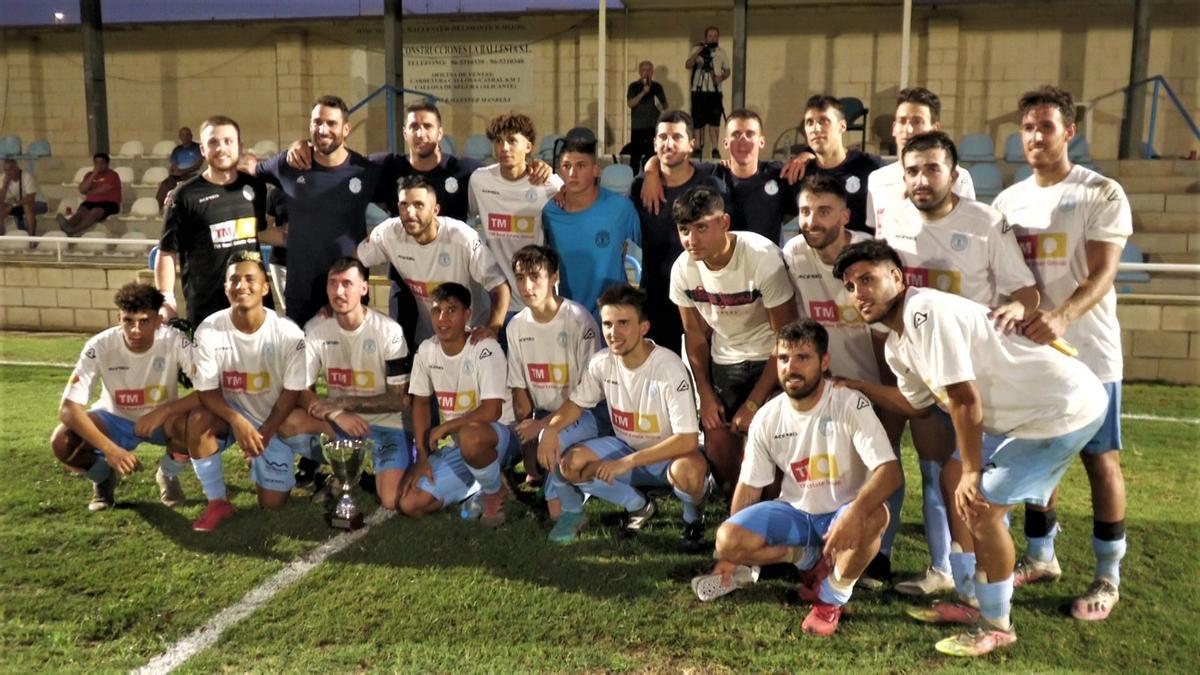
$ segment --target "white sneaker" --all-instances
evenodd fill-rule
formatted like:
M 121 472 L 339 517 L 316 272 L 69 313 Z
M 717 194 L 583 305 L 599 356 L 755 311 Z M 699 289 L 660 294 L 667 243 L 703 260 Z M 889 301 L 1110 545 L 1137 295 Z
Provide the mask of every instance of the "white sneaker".
M 714 573 L 694 577 L 691 582 L 691 586 L 698 599 L 703 602 L 708 602 L 737 590 L 744 588 L 756 582 L 761 569 L 757 566 L 738 565 L 730 576 L 729 585 L 723 584 L 723 575 Z
M 1027 554 L 1018 561 L 1014 571 L 1014 587 L 1019 587 L 1026 584 L 1045 582 L 1056 582 L 1061 578 L 1062 574 L 1061 568 L 1056 556 L 1045 562 L 1036 560 Z
M 911 596 L 925 596 L 955 589 L 953 578 L 950 574 L 931 566 L 921 575 L 895 584 L 894 589 L 899 593 Z

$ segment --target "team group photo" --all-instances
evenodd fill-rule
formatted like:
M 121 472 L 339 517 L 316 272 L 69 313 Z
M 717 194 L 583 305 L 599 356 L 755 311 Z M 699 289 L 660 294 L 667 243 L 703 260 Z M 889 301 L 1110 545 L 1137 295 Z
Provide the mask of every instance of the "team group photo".
M 982 668 L 1010 671 L 1191 671 L 1200 653 L 1193 547 L 1200 539 L 1192 458 L 1200 432 L 1200 140 L 1199 12 L 1189 2 L 880 2 L 584 3 L 363 3 L 359 8 L 261 3 L 208 9 L 83 0 L 74 4 L 2 2 L 3 57 L 0 414 L 11 471 L 3 494 L 3 671 L 790 672 Z

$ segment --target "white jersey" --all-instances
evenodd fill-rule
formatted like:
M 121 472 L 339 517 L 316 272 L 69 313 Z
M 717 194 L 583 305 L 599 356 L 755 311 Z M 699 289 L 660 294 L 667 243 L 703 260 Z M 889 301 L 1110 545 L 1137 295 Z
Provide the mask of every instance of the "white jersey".
M 268 309 L 263 323 L 254 334 L 245 334 L 233 325 L 230 308 L 213 314 L 202 322 L 195 332 L 196 351 L 194 384 L 197 391 L 220 390 L 227 402 L 248 414 L 256 424 L 262 424 L 269 416 L 279 396 L 284 390 L 301 391 L 313 383 L 307 378 L 306 347 L 303 331 L 291 321 Z
M 890 212 L 880 221 L 877 234 L 898 252 L 903 262 L 906 284 L 911 287 L 930 287 L 965 297 L 981 304 L 997 305 L 1001 297 L 1035 284 L 1034 278 L 1023 259 L 1014 234 L 1006 224 L 1002 214 L 991 207 L 973 200 L 961 199 L 952 211 L 938 220 L 928 221 L 917 208 L 907 201 Z
M 469 338 L 460 352 L 453 356 L 447 355 L 435 337 L 422 342 L 415 358 L 408 392 L 414 396 L 435 397 L 442 423 L 448 422 L 477 409 L 483 400 L 499 399 L 503 402 L 500 423 L 511 424 L 514 420 L 509 393 L 506 384 L 506 367 L 503 351 L 494 339 L 485 339 L 476 344 L 471 344 Z
M 469 180 L 469 206 L 471 214 L 477 214 L 488 246 L 496 259 L 512 290 L 510 313 L 525 308 L 516 289 L 515 277 L 511 268 L 513 255 L 525 245 L 543 245 L 545 240 L 542 222 L 542 210 L 546 203 L 556 195 L 564 182 L 555 174 L 542 185 L 533 185 L 526 175 L 515 181 L 510 181 L 501 176 L 499 163 L 474 170 Z
M 1031 177 L 1008 188 L 996 198 L 995 204 L 1015 231 L 1024 256 L 1036 279 L 1043 309 L 1053 309 L 1062 305 L 1088 276 L 1086 245 L 1088 241 L 1111 243 L 1123 248 L 1132 231 L 1132 217 L 1129 203 L 1122 188 L 1118 183 L 1076 164 L 1065 179 L 1044 189 Z M 1068 326 L 1064 338 L 1079 350 L 1079 357 L 1104 383 L 1122 380 L 1123 360 L 1115 290 L 1111 286 L 1102 299 Z
M 825 327 L 829 335 L 830 371 L 833 375 L 877 383 L 881 380 L 869 326 L 862 318 L 842 282 L 834 277 L 831 265 L 823 263 L 801 234 L 790 239 L 783 249 L 783 256 L 796 292 L 795 297 L 799 315 L 817 321 Z M 851 244 L 870 239 L 866 233 L 849 230 Z
M 593 354 L 598 352 L 600 331 L 592 315 L 580 304 L 564 298 L 554 318 L 545 324 L 537 322 L 529 308 L 524 309 L 513 318 L 507 326 L 508 362 L 507 382 L 510 388 L 527 390 L 537 411 L 553 412 L 560 408 L 577 385 Z
M 787 394 L 777 396 L 763 405 L 751 422 L 739 482 L 752 487 L 766 487 L 774 482 L 777 467 L 784 473 L 779 499 L 808 514 L 828 514 L 853 500 L 872 472 L 880 465 L 896 459 L 886 433 L 868 400 L 859 392 L 846 388 L 839 388 L 826 381 L 819 401 L 809 410 L 801 412 L 794 409 Z
M 680 358 L 670 351 L 649 341 L 652 351 L 643 363 L 634 370 L 626 369 L 620 358 L 605 348 L 593 356 L 579 384 L 571 394 L 570 400 L 584 409 L 594 408 L 601 400 L 607 401 L 612 426 L 617 437 L 632 448 L 638 450 L 654 445 L 674 435 L 699 432 L 698 419 L 690 375 Z
M 694 308 L 712 329 L 712 361 L 718 364 L 729 365 L 750 361 L 766 361 L 775 347 L 775 336 L 770 324 L 767 309 L 777 307 L 791 300 L 794 294 L 779 248 L 762 236 L 752 232 L 740 231 L 735 233 L 733 257 L 723 269 L 712 271 L 703 262 L 693 260 L 686 251 L 676 259 L 671 272 L 670 298 L 677 306 Z
M 431 313 L 433 291 L 443 283 L 456 282 L 472 291 L 472 312 L 471 325 L 481 325 L 489 315 L 490 298 L 486 293 L 505 282 L 505 278 L 491 253 L 476 231 L 461 221 L 447 217 L 438 217 L 438 234 L 432 242 L 422 245 L 406 232 L 399 218 L 391 218 L 380 223 L 358 247 L 357 256 L 367 267 L 390 261 L 415 297 L 419 313 L 416 337 L 418 341 L 432 335 Z
M 180 370 L 190 377 L 194 374 L 192 346 L 184 333 L 172 327 L 161 326 L 156 330 L 153 346 L 142 354 L 134 353 L 126 346 L 121 326 L 104 330 L 87 341 L 61 398 L 86 406 L 98 376 L 101 387 L 100 398 L 95 407 L 134 422 L 157 406 L 177 399 L 177 375 Z
M 896 161 L 873 171 L 868 177 L 867 207 L 865 217 L 867 226 L 872 230 L 877 230 L 878 224 L 886 213 L 907 201 L 906 187 L 902 162 Z M 960 165 L 957 167 L 958 177 L 952 187 L 952 192 L 962 198 L 975 200 L 976 196 L 971 176 L 966 168 Z
M 973 380 L 982 400 L 984 431 L 990 434 L 1022 438 L 1052 438 L 1075 431 L 1094 421 L 1107 410 L 1108 396 L 1097 377 L 1079 360 L 1065 355 L 1048 345 L 1038 345 L 1021 336 L 998 333 L 988 315 L 988 308 L 964 298 L 927 289 L 908 289 L 903 315 L 904 334 L 889 333 L 885 349 L 887 361 L 897 378 L 900 391 L 914 407 L 921 408 L 934 404 L 949 412 L 947 386 Z
M 364 322 L 354 331 L 343 330 L 334 317 L 315 316 L 305 325 L 305 335 L 308 354 L 307 362 L 308 380 L 315 383 L 319 374 L 324 374 L 329 397 L 372 397 L 386 393 L 388 386 L 404 386 L 409 381 L 401 363 L 409 354 L 403 331 L 399 324 L 386 315 L 367 308 Z M 392 428 L 404 428 L 402 414 L 398 411 L 360 414 L 369 424 Z

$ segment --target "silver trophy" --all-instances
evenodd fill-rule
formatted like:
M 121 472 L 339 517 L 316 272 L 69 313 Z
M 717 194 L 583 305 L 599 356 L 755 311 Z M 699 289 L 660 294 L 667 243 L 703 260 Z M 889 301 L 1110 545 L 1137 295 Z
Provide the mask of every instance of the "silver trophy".
M 356 530 L 363 527 L 363 515 L 350 495 L 351 489 L 359 480 L 363 472 L 365 458 L 374 450 L 375 441 L 369 438 L 333 439 L 323 435 L 321 441 L 322 453 L 333 475 L 340 485 L 341 495 L 333 510 L 327 514 L 327 520 L 331 528 L 346 530 Z

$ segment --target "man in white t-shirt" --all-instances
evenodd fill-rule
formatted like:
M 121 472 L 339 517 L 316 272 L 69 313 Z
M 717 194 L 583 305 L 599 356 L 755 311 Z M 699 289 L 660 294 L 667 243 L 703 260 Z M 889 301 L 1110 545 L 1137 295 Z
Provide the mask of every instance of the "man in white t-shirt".
M 412 517 L 420 517 L 460 502 L 479 491 L 482 498 L 482 520 L 491 526 L 504 522 L 504 505 L 511 492 L 502 479 L 502 470 L 521 460 L 521 446 L 512 428 L 514 420 L 506 384 L 506 362 L 498 342 L 491 337 L 475 342 L 468 341 L 467 320 L 470 315 L 471 294 L 463 285 L 451 282 L 440 285 L 433 293 L 433 324 L 435 336 L 422 343 L 415 358 L 408 390 L 413 399 L 413 425 L 417 462 L 407 474 L 400 501 L 401 511 Z M 432 424 L 430 400 L 435 399 L 440 419 L 437 425 Z
M 892 131 L 897 155 L 912 137 L 933 130 L 940 130 L 941 99 L 933 92 L 923 87 L 911 87 L 899 91 Z M 872 172 L 868 177 L 867 194 L 866 224 L 869 231 L 874 231 L 883 215 L 893 208 L 901 205 L 907 200 L 907 195 L 902 162 L 896 161 Z M 968 199 L 975 199 L 975 192 L 970 174 L 966 168 L 959 166 L 957 179 L 953 183 L 953 193 Z
M 885 356 L 898 381 L 898 389 L 873 386 L 857 381 L 846 381 L 881 405 L 907 416 L 928 415 L 935 406 L 950 414 L 958 450 L 944 466 L 942 477 L 946 493 L 953 496 L 950 523 L 958 549 L 950 557 L 958 600 L 909 610 L 910 616 L 927 623 L 975 625 L 977 629 L 937 642 L 938 652 L 972 658 L 1012 644 L 1017 639 L 1010 618 L 1015 555 L 1005 519 L 1013 505 L 1024 502 L 1045 506 L 1073 459 L 1103 423 L 1108 401 L 1103 385 L 1083 363 L 1051 347 L 999 329 L 987 306 L 939 290 L 906 288 L 900 254 L 880 240 L 852 244 L 839 255 L 833 271 L 852 293 L 863 319 L 889 328 Z M 983 433 L 1006 437 L 985 461 L 983 454 Z
M 47 212 L 48 206 L 44 199 L 38 199 L 39 185 L 32 171 L 22 171 L 15 159 L 7 158 L 3 160 L 3 173 L 0 177 L 0 235 L 4 235 L 6 231 L 5 221 L 9 215 L 13 216 L 17 228 L 34 237 L 37 233 L 36 215 Z
M 679 356 L 645 338 L 651 324 L 645 313 L 645 292 L 622 283 L 606 290 L 599 299 L 606 348 L 594 355 L 581 379 L 565 403 L 551 417 L 539 443 L 538 458 L 546 464 L 558 463 L 564 479 L 580 487 L 585 494 L 622 506 L 627 513 L 618 533 L 627 537 L 635 535 L 656 512 L 657 506 L 637 487 L 672 487 L 683 504 L 683 542 L 688 548 L 703 540 L 704 527 L 701 512 L 709 481 L 707 463 L 699 448 L 699 429 L 690 377 Z M 563 446 L 562 433 L 582 416 L 584 410 L 596 407 L 602 400 L 607 402 L 614 435 L 597 437 L 570 448 Z
M 881 373 L 890 378 L 890 372 L 883 361 L 882 339 L 877 338 L 862 319 L 842 285 L 832 274 L 832 265 L 840 251 L 852 243 L 869 239 L 868 234 L 846 228 L 851 218 L 847 193 L 840 180 L 826 174 L 815 174 L 804 178 L 799 187 L 798 204 L 798 222 L 801 236 L 794 237 L 783 247 L 783 257 L 796 292 L 796 302 L 800 316 L 819 322 L 829 335 L 830 373 L 835 377 L 859 379 L 881 383 Z M 888 499 L 887 505 L 891 516 L 882 538 L 879 553 L 859 579 L 859 585 L 878 590 L 891 580 L 891 562 L 892 546 L 899 527 L 904 494 L 903 466 L 900 465 L 901 483 Z M 903 418 L 876 410 L 898 456 Z M 949 534 L 944 537 L 948 554 Z
M 233 505 L 227 500 L 221 452 L 234 440 L 250 461 L 251 479 L 257 486 L 259 507 L 274 510 L 283 507 L 296 480 L 293 472 L 294 454 L 308 454 L 315 436 L 328 430 L 328 425 L 313 420 L 295 406 L 301 393 L 308 387 L 304 333 L 293 322 L 262 306 L 270 286 L 260 256 L 256 252 L 236 252 L 226 270 L 225 291 L 232 307 L 209 316 L 197 327 L 194 383 L 203 406 L 193 411 L 188 418 L 188 448 L 194 470 L 209 501 L 206 509 L 194 523 L 193 530 L 209 532 L 233 515 Z
M 672 213 L 684 252 L 675 260 L 671 273 L 670 299 L 678 306 L 684 330 L 685 345 L 699 395 L 701 420 L 705 433 L 705 451 L 718 487 L 730 498 L 739 473 L 744 437 L 756 412 L 775 393 L 778 382 L 772 366 L 775 333 L 796 318 L 792 287 L 778 246 L 755 232 L 732 232 L 723 197 L 712 187 L 698 186 L 689 189 L 674 202 Z
M 405 428 L 403 416 L 408 409 L 407 385 L 411 362 L 402 327 L 386 315 L 364 305 L 369 289 L 369 270 L 354 257 L 340 257 L 333 262 L 327 274 L 326 292 L 331 312 L 329 316 L 317 315 L 305 325 L 308 382 L 315 383 L 319 375 L 324 375 L 328 396 L 322 399 L 310 388 L 302 392 L 298 405 L 315 419 L 328 421 L 343 436 L 372 439 L 374 443 L 372 466 L 377 494 L 383 508 L 398 509 L 400 489 L 404 474 L 411 462 L 411 437 Z M 310 457 L 318 462 L 324 462 L 324 457 Z
M 536 140 L 536 132 L 532 120 L 524 114 L 504 113 L 491 120 L 486 131 L 498 163 L 475 170 L 469 182 L 470 213 L 479 217 L 481 230 L 493 255 L 500 264 L 510 286 L 515 290 L 515 279 L 507 265 L 516 251 L 527 245 L 542 245 L 545 240 L 542 218 L 543 207 L 554 197 L 563 185 L 563 180 L 554 174 L 542 184 L 534 185 L 527 174 L 527 162 Z M 514 292 L 508 315 L 523 309 L 523 304 Z
M 93 512 L 113 507 L 118 475 L 125 476 L 141 468 L 140 460 L 132 451 L 144 441 L 167 448 L 155 477 L 163 504 L 173 508 L 185 502 L 178 476 L 187 460 L 185 424 L 188 413 L 199 405 L 198 396 L 177 397 L 178 372 L 192 375 L 192 345 L 180 330 L 163 325 L 158 313 L 165 299 L 152 285 L 132 282 L 123 286 L 115 295 L 119 324 L 92 337 L 85 345 L 62 396 L 59 412 L 61 422 L 51 435 L 50 444 L 56 458 L 71 471 L 85 476 L 94 483 L 94 496 L 88 507 Z M 100 398 L 91 409 L 85 409 L 97 380 L 101 386 Z
M 454 282 L 470 288 L 486 291 L 473 298 L 472 341 L 499 336 L 509 304 L 510 291 L 503 274 L 490 251 L 476 232 L 460 220 L 438 215 L 440 210 L 435 189 L 421 175 L 412 175 L 402 179 L 398 189 L 399 217 L 381 222 L 357 248 L 357 257 L 369 267 L 388 260 L 416 298 L 419 316 L 416 331 L 418 343 L 433 335 L 430 314 L 433 292 L 441 283 Z
M 878 221 L 877 235 L 899 253 L 903 261 L 906 285 L 913 287 L 934 287 L 995 308 L 995 319 L 1004 332 L 1012 331 L 1037 308 L 1038 294 L 1032 275 L 1021 256 L 1015 237 L 999 212 L 984 204 L 955 194 L 958 172 L 956 146 L 946 133 L 933 130 L 911 137 L 900 153 L 908 199 L 894 204 Z M 926 532 L 931 551 L 931 566 L 919 576 L 896 584 L 896 591 L 910 595 L 926 595 L 950 589 L 952 585 L 948 557 L 950 544 L 946 522 L 945 498 L 937 488 L 941 466 L 953 451 L 954 443 L 948 422 L 940 413 L 910 422 L 922 472 Z
M 817 547 L 828 560 L 807 575 L 800 594 L 814 605 L 801 627 L 809 634 L 832 636 L 856 582 L 879 549 L 880 539 L 890 518 L 886 500 L 902 482 L 899 464 L 883 427 L 863 394 L 835 386 L 824 375 L 830 364 L 827 331 L 816 321 L 807 319 L 789 324 L 777 333 L 775 377 L 786 394 L 767 402 L 753 421 L 729 519 L 718 529 L 716 545 L 717 564 L 711 574 L 694 578 L 691 585 L 702 601 L 709 601 L 756 579 L 759 565 L 800 561 L 805 548 Z M 773 484 L 778 470 L 784 475 L 777 499 L 762 501 L 764 489 Z
M 545 471 L 544 490 L 550 516 L 556 522 L 548 538 L 555 543 L 568 543 L 574 540 L 584 524 L 583 495 L 579 488 L 563 479 L 557 463 L 548 458 L 543 463 L 536 455 L 537 443 L 553 412 L 560 408 L 580 381 L 589 361 L 599 348 L 599 329 L 590 312 L 580 304 L 560 296 L 555 292 L 559 279 L 559 256 L 552 248 L 530 245 L 518 251 L 512 261 L 517 291 L 527 307 L 512 318 L 507 328 L 508 356 L 508 385 L 512 392 L 517 435 L 523 446 L 526 467 L 540 466 Z M 574 424 L 562 431 L 560 441 L 566 449 L 598 435 L 598 417 L 592 410 L 585 410 Z M 596 412 L 608 416 L 605 409 Z
M 1074 105 L 1070 93 L 1050 86 L 1024 94 L 1020 101 L 1022 139 L 1026 159 L 1033 170 L 1033 176 L 1003 191 L 994 202 L 1013 228 L 1042 295 L 1042 306 L 1023 325 L 1024 334 L 1041 345 L 1062 337 L 1079 350 L 1079 357 L 1104 384 L 1109 396 L 1108 414 L 1098 434 L 1085 446 L 1081 455 L 1091 486 L 1094 523 L 1092 545 L 1097 560 L 1093 584 L 1072 606 L 1072 615 L 1081 620 L 1104 620 L 1119 599 L 1120 563 L 1125 553 L 1125 488 L 1119 460 L 1121 444 L 1120 415 L 1123 359 L 1113 283 L 1125 243 L 1133 231 L 1130 205 L 1120 184 L 1070 161 L 1067 147 L 1076 132 Z M 1056 579 L 1062 574 L 1053 547 L 1058 528 L 1052 501 L 1049 509 L 1026 506 L 1025 528 L 1029 548 L 1016 570 L 1017 584 Z

